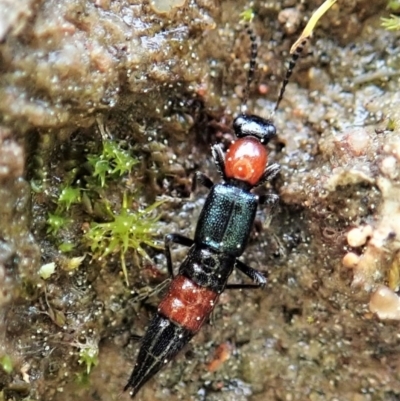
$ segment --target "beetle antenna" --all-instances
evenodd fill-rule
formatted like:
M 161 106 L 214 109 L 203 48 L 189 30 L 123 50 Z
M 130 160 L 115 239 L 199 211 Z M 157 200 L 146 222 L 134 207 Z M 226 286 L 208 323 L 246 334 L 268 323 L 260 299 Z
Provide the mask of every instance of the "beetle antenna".
M 273 111 L 275 113 L 278 108 L 280 103 L 283 98 L 284 93 L 287 85 L 292 74 L 295 66 L 304 48 L 304 47 L 308 40 L 308 38 L 306 38 L 298 44 L 297 45 L 293 50 L 291 59 L 290 59 L 288 68 L 284 79 L 282 85 L 275 107 Z
M 248 98 L 249 97 L 250 85 L 253 79 L 256 66 L 256 59 L 258 51 L 258 48 L 256 40 L 256 36 L 250 26 L 246 24 L 245 28 L 251 42 L 251 48 L 249 66 L 246 85 L 243 91 L 243 96 L 241 110 L 242 114 L 246 111 Z
M 312 15 L 309 21 L 300 36 L 291 48 L 290 53 L 292 56 L 280 91 L 276 105 L 274 109 L 273 113 L 277 110 L 282 99 L 287 85 L 292 74 L 297 61 L 304 48 L 305 45 L 311 36 L 314 28 L 321 17 L 327 11 L 335 4 L 337 0 L 325 0 L 321 5 Z

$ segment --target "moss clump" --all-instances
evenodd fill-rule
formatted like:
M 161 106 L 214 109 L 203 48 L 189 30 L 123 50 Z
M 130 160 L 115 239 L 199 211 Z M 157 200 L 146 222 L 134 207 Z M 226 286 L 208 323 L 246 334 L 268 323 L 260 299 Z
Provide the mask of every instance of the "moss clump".
M 396 12 L 400 11 L 400 0 L 391 0 L 388 2 L 387 9 L 388 9 L 394 12 Z
M 103 257 L 115 253 L 120 253 L 121 264 L 126 282 L 129 284 L 125 260 L 125 254 L 129 249 L 133 249 L 142 257 L 149 259 L 149 257 L 142 246 L 143 244 L 157 248 L 161 248 L 154 237 L 157 235 L 157 222 L 160 216 L 154 216 L 154 211 L 164 201 L 159 201 L 142 210 L 133 211 L 128 208 L 128 197 L 124 192 L 121 209 L 119 213 L 113 216 L 113 221 L 104 223 L 91 223 L 90 228 L 85 237 L 93 254 Z
M 134 158 L 116 142 L 111 140 L 105 140 L 103 143 L 103 149 L 101 155 L 92 155 L 88 156 L 88 161 L 93 169 L 93 177 L 98 179 L 101 187 L 105 187 L 108 179 L 111 179 L 121 177 L 126 174 L 130 173 L 134 165 L 138 164 L 138 160 Z
M 47 224 L 47 228 L 46 232 L 49 234 L 57 235 L 59 230 L 63 227 L 64 227 L 70 223 L 71 219 L 56 212 L 57 213 L 48 213 Z
M 389 18 L 381 18 L 382 24 L 381 22 L 382 27 L 383 27 L 388 30 L 399 30 L 400 28 L 400 17 L 393 14 L 391 14 Z M 389 0 L 387 5 L 387 9 L 397 14 L 400 10 L 400 0 Z
M 249 8 L 250 9 L 247 9 L 240 14 L 241 19 L 244 23 L 248 23 L 252 22 L 252 21 L 254 17 L 254 13 L 253 9 Z
M 71 187 L 72 186 L 67 186 L 62 189 L 62 190 L 58 199 L 58 205 L 61 210 L 65 209 L 67 211 L 69 210 L 71 206 L 75 203 L 79 203 L 81 200 L 81 188 Z
M 121 178 L 130 174 L 132 169 L 139 161 L 126 150 L 122 146 L 122 142 L 107 139 L 102 142 L 102 151 L 99 153 L 92 153 L 86 156 L 87 162 L 86 167 L 90 170 L 90 175 L 86 174 L 85 181 L 75 179 L 80 172 L 76 168 L 67 174 L 66 184 L 62 188 L 56 201 L 56 208 L 54 212 L 48 214 L 47 223 L 48 226 L 47 233 L 56 235 L 61 227 L 67 227 L 72 220 L 70 210 L 74 204 L 86 203 L 99 196 L 104 196 L 103 188 Z
M 395 120 L 391 118 L 389 118 L 386 128 L 389 131 L 394 131 L 396 129 L 397 125 Z
M 7 373 L 10 374 L 13 370 L 13 364 L 11 359 L 9 355 L 6 354 L 0 358 L 0 365 L 3 370 Z
M 400 30 L 400 17 L 393 14 L 391 14 L 389 18 L 381 18 L 382 22 L 382 27 L 383 27 L 388 30 Z
M 89 251 L 96 257 L 105 257 L 111 254 L 119 253 L 125 279 L 128 285 L 128 278 L 125 260 L 125 255 L 128 250 L 133 250 L 146 259 L 150 259 L 143 246 L 160 248 L 155 238 L 157 234 L 159 216 L 155 216 L 155 209 L 163 202 L 159 201 L 142 210 L 131 210 L 130 206 L 134 198 L 141 196 L 137 184 L 133 185 L 132 169 L 140 161 L 130 153 L 129 146 L 126 142 L 106 139 L 102 142 L 100 152 L 93 151 L 86 152 L 84 162 L 67 161 L 75 168 L 64 175 L 68 177 L 59 191 L 55 190 L 55 210 L 47 215 L 47 233 L 56 236 L 55 241 L 59 250 L 64 253 L 74 251 L 79 244 L 76 240 L 77 231 L 90 224 L 80 244 L 79 249 L 81 253 Z M 122 204 L 118 205 L 117 193 L 121 193 Z M 84 217 L 84 224 L 71 224 L 78 222 Z M 93 147 L 98 148 L 97 141 Z
M 99 352 L 97 344 L 92 344 L 88 346 L 86 345 L 82 345 L 82 347 L 79 352 L 79 358 L 78 363 L 86 366 L 86 371 L 87 375 L 89 375 L 91 371 L 92 368 L 97 365 L 99 361 L 98 358 L 98 354 Z

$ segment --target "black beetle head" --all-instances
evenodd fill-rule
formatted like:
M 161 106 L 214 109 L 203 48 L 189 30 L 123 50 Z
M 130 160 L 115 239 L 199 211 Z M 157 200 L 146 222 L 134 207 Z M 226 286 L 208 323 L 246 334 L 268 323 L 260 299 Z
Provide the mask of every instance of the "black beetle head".
M 238 138 L 249 136 L 253 136 L 257 138 L 262 143 L 266 143 L 272 138 L 276 135 L 276 130 L 275 126 L 271 120 L 264 119 L 258 116 L 254 115 L 249 115 L 241 114 L 234 119 L 233 126 L 235 133 Z

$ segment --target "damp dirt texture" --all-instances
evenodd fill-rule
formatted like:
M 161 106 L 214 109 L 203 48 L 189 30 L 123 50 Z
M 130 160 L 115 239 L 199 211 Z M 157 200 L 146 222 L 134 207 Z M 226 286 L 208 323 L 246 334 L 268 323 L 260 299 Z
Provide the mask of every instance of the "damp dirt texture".
M 239 111 L 249 63 L 250 43 L 241 23 L 241 12 L 254 10 L 253 26 L 259 45 L 256 74 L 248 98 L 248 111 L 268 118 L 274 106 L 289 57 L 288 52 L 320 1 L 259 1 L 167 0 L 163 1 L 107 0 L 0 0 L 0 400 L 129 400 L 129 394 L 122 392 L 132 369 L 141 336 L 164 290 L 168 276 L 162 248 L 164 234 L 175 232 L 191 237 L 207 192 L 200 187 L 191 195 L 191 179 L 198 170 L 219 181 L 209 146 L 218 142 L 228 147 L 234 138 L 230 124 Z M 271 216 L 261 207 L 242 261 L 269 274 L 266 289 L 224 292 L 210 324 L 205 326 L 184 351 L 141 390 L 137 400 L 233 400 L 392 401 L 400 399 L 400 341 L 398 330 L 400 315 L 400 137 L 399 52 L 400 32 L 383 30 L 380 18 L 388 15 L 386 1 L 339 1 L 321 20 L 299 61 L 274 120 L 278 136 L 269 146 L 271 161 L 281 164 L 280 176 L 257 192 L 279 194 L 279 205 Z M 173 257 L 176 268 L 188 250 L 174 246 Z M 242 282 L 243 277 L 233 273 L 232 282 Z

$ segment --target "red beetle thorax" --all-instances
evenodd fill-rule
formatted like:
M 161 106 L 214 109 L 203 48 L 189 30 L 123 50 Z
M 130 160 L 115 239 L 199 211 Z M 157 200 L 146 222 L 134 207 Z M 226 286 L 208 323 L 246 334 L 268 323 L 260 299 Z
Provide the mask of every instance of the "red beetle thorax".
M 253 186 L 257 184 L 264 172 L 268 159 L 268 155 L 265 147 L 255 138 L 249 137 L 245 137 L 239 139 L 232 144 L 226 153 L 225 164 L 225 174 L 228 178 L 232 178 L 247 182 Z

